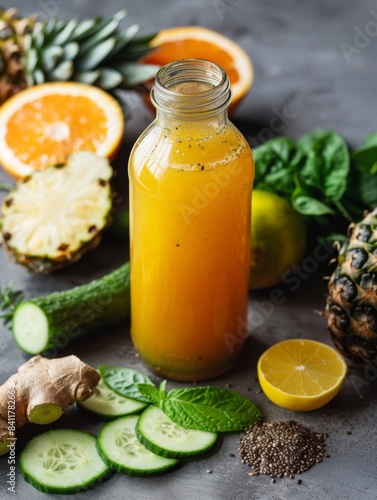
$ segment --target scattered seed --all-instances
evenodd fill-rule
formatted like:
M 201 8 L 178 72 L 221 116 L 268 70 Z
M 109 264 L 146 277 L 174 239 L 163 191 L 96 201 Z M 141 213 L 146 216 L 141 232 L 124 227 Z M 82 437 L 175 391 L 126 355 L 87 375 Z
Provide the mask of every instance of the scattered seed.
M 234 453 L 230 453 L 229 456 L 233 458 L 236 456 Z
M 302 480 L 300 479 L 299 479 L 295 482 L 299 485 L 303 484 L 302 483 Z
M 348 432 L 345 434 L 350 435 L 353 433 L 351 431 L 346 431 Z
M 208 474 L 212 474 L 213 472 L 213 470 L 209 469 L 207 471 Z
M 249 465 L 252 469 L 250 476 L 261 474 L 269 475 L 272 479 L 287 477 L 293 479 L 295 474 L 299 474 L 308 470 L 314 465 L 322 461 L 325 456 L 325 439 L 328 435 L 314 432 L 307 428 L 300 425 L 294 421 L 278 421 L 271 423 L 256 423 L 249 426 L 241 437 L 240 446 L 238 450 L 242 463 Z
M 256 394 L 261 394 L 262 390 L 260 389 L 258 389 L 254 392 L 256 392 Z
M 232 386 L 232 384 L 228 383 L 226 383 L 225 386 L 227 388 L 231 388 Z

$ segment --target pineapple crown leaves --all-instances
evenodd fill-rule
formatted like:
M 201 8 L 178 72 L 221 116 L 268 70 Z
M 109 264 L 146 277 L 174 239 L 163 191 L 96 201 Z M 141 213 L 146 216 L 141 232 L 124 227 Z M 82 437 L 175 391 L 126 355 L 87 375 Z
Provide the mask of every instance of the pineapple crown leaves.
M 13 290 L 13 286 L 11 283 L 2 288 L 0 286 L 0 318 L 5 326 L 12 322 L 14 312 L 17 307 L 24 299 L 24 295 L 22 291 L 16 290 L 18 291 Z
M 132 25 L 123 31 L 119 31 L 119 24 L 126 14 L 123 9 L 108 19 L 97 18 L 80 21 L 76 19 L 68 21 L 57 20 L 53 18 L 46 22 L 35 22 L 32 32 L 26 35 L 24 40 L 26 74 L 28 85 L 43 83 L 49 81 L 62 81 L 73 80 L 84 83 L 98 86 L 106 90 L 112 90 L 118 88 L 131 88 L 144 82 L 154 77 L 160 67 L 154 65 L 140 64 L 136 61 L 151 51 L 150 42 L 156 34 L 136 37 L 140 29 L 138 25 Z

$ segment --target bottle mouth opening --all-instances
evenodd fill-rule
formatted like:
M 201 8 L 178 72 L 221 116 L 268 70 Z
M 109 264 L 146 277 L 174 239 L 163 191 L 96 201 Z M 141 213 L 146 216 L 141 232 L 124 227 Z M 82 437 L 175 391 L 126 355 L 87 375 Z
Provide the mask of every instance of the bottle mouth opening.
M 204 59 L 193 59 L 182 59 L 168 64 L 161 68 L 157 74 L 155 80 L 154 85 L 151 91 L 151 100 L 156 108 L 168 113 L 189 116 L 193 116 L 215 114 L 226 108 L 229 104 L 231 100 L 231 95 L 229 79 L 224 69 L 215 63 Z

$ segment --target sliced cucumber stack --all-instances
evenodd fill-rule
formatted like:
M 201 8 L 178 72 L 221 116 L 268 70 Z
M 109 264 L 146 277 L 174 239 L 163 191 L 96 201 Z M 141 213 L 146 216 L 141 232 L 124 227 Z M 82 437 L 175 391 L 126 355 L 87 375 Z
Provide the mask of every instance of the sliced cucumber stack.
M 93 395 L 85 401 L 78 403 L 78 406 L 94 416 L 103 420 L 111 420 L 120 416 L 121 416 L 139 413 L 146 408 L 147 403 L 140 402 L 120 395 L 107 386 L 101 378 Z
M 35 437 L 29 442 L 21 453 L 19 461 L 21 472 L 25 480 L 41 491 L 48 493 L 68 494 L 85 490 L 99 482 L 109 473 L 109 469 L 100 457 L 96 449 L 96 439 L 91 434 L 75 430 L 65 429 L 48 431 Z
M 217 438 L 217 433 L 186 429 L 180 426 L 171 420 L 159 407 L 151 405 L 147 408 L 139 418 L 136 427 L 136 435 L 140 442 L 149 450 L 163 457 L 174 458 L 179 458 L 197 456 L 205 454 L 216 444 Z
M 131 475 L 142 476 L 162 473 L 167 471 L 176 466 L 180 462 L 175 459 L 164 458 L 151 452 L 142 445 L 137 438 L 135 432 L 135 427 L 138 420 L 138 416 L 125 416 L 108 423 L 103 427 L 98 436 L 97 443 L 97 448 L 100 455 L 106 464 L 113 469 L 119 472 Z

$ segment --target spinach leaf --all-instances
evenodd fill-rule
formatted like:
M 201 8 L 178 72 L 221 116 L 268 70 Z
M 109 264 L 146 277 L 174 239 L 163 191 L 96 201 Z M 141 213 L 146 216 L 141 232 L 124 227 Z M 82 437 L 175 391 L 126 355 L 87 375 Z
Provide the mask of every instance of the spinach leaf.
M 347 184 L 347 179 L 350 167 L 350 157 L 348 148 L 342 137 L 338 134 L 324 130 L 316 130 L 302 137 L 298 143 L 307 156 L 306 160 L 299 173 L 300 180 L 305 184 L 314 187 L 323 193 L 324 198 L 336 201 L 340 200 L 346 190 Z
M 372 146 L 377 145 L 377 131 L 370 133 L 367 137 L 364 143 L 364 146 Z
M 361 171 L 367 172 L 371 175 L 377 175 L 377 143 L 375 144 L 369 145 L 361 148 L 355 151 L 352 155 L 352 159 L 356 168 Z
M 261 420 L 262 416 L 259 410 L 250 400 L 231 390 L 222 388 L 212 387 L 199 387 L 197 388 L 173 389 L 168 393 L 166 398 L 161 400 L 160 405 L 165 414 L 175 422 L 185 428 L 214 432 L 228 432 L 242 430 L 251 423 Z
M 352 182 L 349 187 L 349 198 L 357 201 L 362 210 L 371 210 L 377 206 L 377 175 L 372 176 L 365 172 L 353 172 L 352 178 Z
M 109 365 L 103 364 L 98 367 L 101 377 L 108 387 L 109 387 L 120 395 L 144 402 L 149 402 L 149 399 L 140 392 L 138 388 L 138 384 L 144 384 L 153 385 L 148 376 L 142 373 L 132 369 L 119 366 Z
M 298 188 L 293 192 L 291 202 L 296 211 L 303 215 L 312 215 L 316 216 L 329 214 L 334 216 L 335 211 L 329 206 L 325 203 L 309 195 L 306 191 L 301 188 Z
M 273 192 L 289 199 L 296 186 L 295 181 L 295 176 L 298 166 L 303 159 L 301 151 L 293 140 L 286 138 L 277 138 L 269 141 L 253 150 L 256 169 L 254 184 L 254 188 Z

